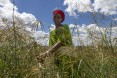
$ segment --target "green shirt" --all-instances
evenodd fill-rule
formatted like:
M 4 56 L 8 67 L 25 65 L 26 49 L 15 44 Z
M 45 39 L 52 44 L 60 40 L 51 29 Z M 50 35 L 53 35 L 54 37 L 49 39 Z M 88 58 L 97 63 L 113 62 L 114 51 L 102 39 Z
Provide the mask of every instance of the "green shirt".
M 64 24 L 61 28 L 57 30 L 55 29 L 50 32 L 49 45 L 52 46 L 59 41 L 60 41 L 65 45 L 72 45 L 72 40 L 70 32 L 68 25 Z

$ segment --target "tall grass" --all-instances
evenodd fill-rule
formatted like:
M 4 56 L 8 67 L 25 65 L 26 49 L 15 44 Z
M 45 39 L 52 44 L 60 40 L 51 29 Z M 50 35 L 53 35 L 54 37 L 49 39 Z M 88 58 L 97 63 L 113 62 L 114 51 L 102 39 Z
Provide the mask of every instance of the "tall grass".
M 35 58 L 36 56 L 36 52 L 39 52 L 40 50 L 39 46 L 38 44 L 38 48 L 36 42 L 34 40 L 30 35 L 29 33 L 31 33 L 27 31 L 21 26 L 19 26 L 15 21 L 14 24 L 10 27 L 7 23 L 7 22 L 3 20 L 4 24 L 5 22 L 7 26 L 5 29 L 0 29 L 0 78 L 21 78 L 28 77 L 32 71 L 31 71 L 33 66 L 37 65 Z

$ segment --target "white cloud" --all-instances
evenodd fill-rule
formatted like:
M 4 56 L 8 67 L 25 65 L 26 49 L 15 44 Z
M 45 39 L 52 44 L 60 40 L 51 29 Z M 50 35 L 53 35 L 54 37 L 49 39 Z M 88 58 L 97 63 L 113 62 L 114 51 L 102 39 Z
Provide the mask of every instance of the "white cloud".
M 77 27 L 77 25 L 71 24 L 69 26 L 70 29 L 73 29 Z
M 7 23 L 12 23 L 13 21 L 13 5 L 14 7 L 14 14 L 15 20 L 16 22 L 20 22 L 21 24 L 25 25 L 26 28 L 26 25 L 29 27 L 33 26 L 32 25 L 31 21 L 32 23 L 32 21 L 36 21 L 36 20 L 35 16 L 29 13 L 24 13 L 26 12 L 20 13 L 18 12 L 18 8 L 11 3 L 10 0 L 0 0 L 0 7 L 1 5 L 0 10 L 0 17 L 6 19 L 7 19 Z M 0 21 L 1 23 L 2 21 L 3 20 Z M 4 26 L 6 26 L 5 24 Z
M 51 24 L 50 29 L 49 27 L 50 31 L 51 31 L 55 29 L 55 25 L 53 24 Z
M 50 44 L 48 43 L 49 37 L 49 33 L 46 33 L 41 31 L 37 31 L 34 35 L 34 37 L 37 43 L 38 43 L 44 46 L 48 46 Z
M 69 14 L 71 17 L 72 15 L 75 16 L 77 15 L 75 11 L 81 12 L 85 12 L 93 10 L 91 8 L 91 1 L 89 0 L 84 0 L 86 1 L 82 0 L 64 0 L 64 5 L 68 5 L 68 8 L 67 6 L 66 10 Z
M 8 0 L 0 0 L 0 5 L 3 6 L 6 4 L 7 4 L 11 2 Z
M 103 0 L 105 1 L 101 0 L 95 0 L 93 4 L 91 5 L 95 8 L 93 9 L 98 12 L 98 11 L 102 13 L 109 14 L 117 14 L 117 0 Z
M 77 27 L 75 29 L 79 30 L 77 31 L 79 32 L 73 31 L 75 32 L 77 32 L 72 34 L 72 39 L 73 43 L 75 46 L 82 45 L 91 45 L 93 41 L 95 44 L 96 44 L 100 42 L 101 42 L 101 40 L 105 33 L 107 36 L 107 38 L 108 40 L 110 35 L 107 33 L 111 32 L 112 33 L 111 36 L 112 42 L 113 40 L 113 39 L 117 37 L 117 27 L 113 27 L 111 30 L 108 28 L 104 28 L 100 27 L 95 24 L 91 24 L 87 26 L 83 24 L 82 26 L 77 25 Z M 71 31 L 73 26 L 74 27 L 74 26 L 75 25 L 71 24 L 70 25 L 69 24 Z M 113 43 L 114 45 L 114 42 Z
M 66 8 L 66 10 L 69 14 L 71 16 L 76 16 L 77 15 L 77 11 L 80 12 L 88 12 L 86 11 L 94 12 L 98 12 L 106 14 L 111 14 L 109 15 L 116 14 L 117 14 L 117 0 L 103 0 L 105 1 L 101 0 L 94 0 L 94 3 L 91 3 L 91 0 L 84 0 L 86 1 L 82 0 L 64 0 L 64 5 L 65 5 L 69 6 Z

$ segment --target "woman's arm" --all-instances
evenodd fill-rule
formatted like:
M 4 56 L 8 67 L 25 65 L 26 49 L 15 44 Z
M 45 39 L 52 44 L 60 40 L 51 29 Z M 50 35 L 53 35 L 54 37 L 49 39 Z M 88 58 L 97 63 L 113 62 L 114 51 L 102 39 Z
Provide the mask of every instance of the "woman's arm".
M 53 34 L 52 30 L 50 33 L 49 42 L 49 46 L 52 46 L 54 44 L 53 39 L 52 32 Z

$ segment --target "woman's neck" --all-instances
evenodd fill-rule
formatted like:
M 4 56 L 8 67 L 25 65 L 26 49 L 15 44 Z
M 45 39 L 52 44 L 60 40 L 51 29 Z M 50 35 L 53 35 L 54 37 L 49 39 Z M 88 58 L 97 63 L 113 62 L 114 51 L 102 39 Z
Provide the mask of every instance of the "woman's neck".
M 60 29 L 62 25 L 63 24 L 57 24 L 56 27 L 56 29 Z

